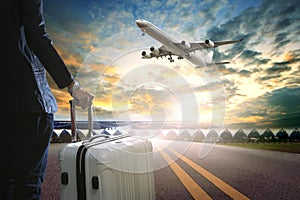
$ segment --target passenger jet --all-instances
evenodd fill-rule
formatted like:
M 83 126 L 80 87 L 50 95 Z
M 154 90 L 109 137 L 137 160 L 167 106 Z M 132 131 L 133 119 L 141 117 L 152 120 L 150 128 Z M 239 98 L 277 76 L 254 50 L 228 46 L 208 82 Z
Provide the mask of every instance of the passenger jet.
M 192 63 L 196 65 L 196 68 L 204 67 L 209 66 L 215 64 L 227 64 L 230 62 L 223 62 L 213 63 L 212 60 L 213 55 L 213 51 L 211 51 L 204 57 L 191 53 L 197 50 L 213 48 L 223 45 L 235 43 L 242 41 L 243 39 L 227 41 L 216 41 L 214 42 L 208 39 L 203 42 L 196 42 L 190 43 L 184 40 L 180 42 L 157 27 L 148 21 L 142 19 L 140 20 L 136 20 L 136 23 L 143 33 L 143 37 L 146 34 L 163 44 L 162 46 L 158 48 L 158 49 L 154 47 L 150 47 L 150 54 L 145 51 L 142 52 L 142 58 L 144 59 L 157 58 L 165 56 L 169 56 L 168 59 L 170 62 L 174 62 L 173 55 L 177 56 L 179 60 L 184 58 L 188 60 Z

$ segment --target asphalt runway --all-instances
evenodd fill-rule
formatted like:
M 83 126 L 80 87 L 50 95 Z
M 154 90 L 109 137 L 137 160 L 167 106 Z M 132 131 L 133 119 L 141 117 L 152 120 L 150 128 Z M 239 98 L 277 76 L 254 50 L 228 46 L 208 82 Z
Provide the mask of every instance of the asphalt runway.
M 258 150 L 224 146 L 220 145 L 212 146 L 211 150 L 204 157 L 202 152 L 204 144 L 196 143 L 192 144 L 187 148 L 185 142 L 172 142 L 164 151 L 168 154 L 174 157 L 174 150 L 183 153 L 176 162 L 196 183 L 198 186 L 204 190 L 209 197 L 205 199 L 258 199 L 256 200 L 277 199 L 292 200 L 299 199 L 300 193 L 300 186 L 299 182 L 300 172 L 300 154 L 279 152 L 263 150 Z M 183 186 L 180 192 L 172 189 L 169 185 L 177 185 L 178 183 L 174 180 L 167 181 L 171 175 L 169 166 L 161 171 L 157 171 L 156 174 L 160 174 L 156 180 L 156 188 L 158 199 L 194 199 L 190 192 L 187 192 L 189 185 L 186 187 Z M 162 177 L 166 177 L 164 181 L 160 180 Z
M 155 181 L 156 199 L 163 200 L 212 199 L 252 199 L 263 200 L 270 199 L 274 200 L 278 199 L 291 200 L 299 199 L 300 193 L 300 185 L 299 181 L 300 173 L 300 154 L 248 149 L 211 144 L 191 143 L 175 141 L 153 140 L 154 152 L 154 168 L 156 169 L 154 175 Z M 59 188 L 60 179 L 59 172 L 58 152 L 65 144 L 51 144 L 45 181 L 43 185 L 42 196 L 42 200 L 59 200 L 60 193 Z

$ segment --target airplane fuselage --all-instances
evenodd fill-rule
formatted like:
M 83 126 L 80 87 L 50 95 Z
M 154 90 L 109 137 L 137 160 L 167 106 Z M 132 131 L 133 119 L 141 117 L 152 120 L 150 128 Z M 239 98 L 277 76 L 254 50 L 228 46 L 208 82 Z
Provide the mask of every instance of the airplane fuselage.
M 173 37 L 163 31 L 151 23 L 145 20 L 136 20 L 136 25 L 140 28 L 142 32 L 150 36 L 156 40 L 163 44 L 166 49 L 167 50 L 182 58 L 186 58 L 187 59 L 194 64 L 201 67 L 206 66 L 206 64 L 205 59 L 200 57 L 195 54 L 187 53 L 189 52 L 182 49 L 184 48 L 179 48 L 176 44 L 181 43 Z

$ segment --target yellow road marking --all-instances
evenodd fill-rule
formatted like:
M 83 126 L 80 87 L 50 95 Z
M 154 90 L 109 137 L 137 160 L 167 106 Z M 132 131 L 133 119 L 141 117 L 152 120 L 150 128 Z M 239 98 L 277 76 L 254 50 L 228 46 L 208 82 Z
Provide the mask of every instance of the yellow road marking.
M 235 189 L 231 186 L 226 183 L 219 178 L 215 176 L 197 164 L 186 157 L 180 154 L 174 150 L 170 148 L 168 148 L 168 149 L 181 159 L 198 172 L 204 177 L 212 183 L 226 194 L 232 198 L 234 199 L 243 200 L 248 200 L 250 199 Z
M 176 175 L 180 180 L 185 187 L 195 200 L 211 200 L 212 198 L 195 182 L 179 165 L 171 159 L 171 158 L 167 153 L 162 150 L 160 152 L 169 165 L 170 167 Z

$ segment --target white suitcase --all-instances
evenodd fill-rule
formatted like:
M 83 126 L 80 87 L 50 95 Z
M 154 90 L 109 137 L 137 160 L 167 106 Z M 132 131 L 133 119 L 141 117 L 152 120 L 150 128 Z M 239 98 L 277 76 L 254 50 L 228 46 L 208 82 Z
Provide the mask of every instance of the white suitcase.
M 59 158 L 60 162 L 61 182 L 60 190 L 61 200 L 150 200 L 155 199 L 154 177 L 153 170 L 153 160 L 152 146 L 151 142 L 144 138 L 132 137 L 128 135 L 113 136 L 101 135 L 93 135 L 85 140 L 68 144 L 60 151 Z M 89 127 L 91 133 L 91 110 L 89 107 Z

